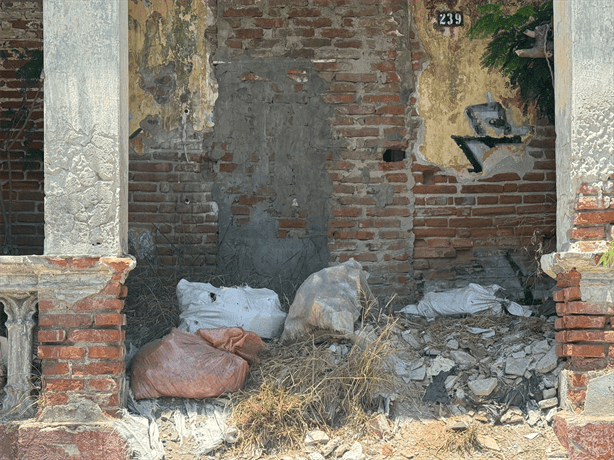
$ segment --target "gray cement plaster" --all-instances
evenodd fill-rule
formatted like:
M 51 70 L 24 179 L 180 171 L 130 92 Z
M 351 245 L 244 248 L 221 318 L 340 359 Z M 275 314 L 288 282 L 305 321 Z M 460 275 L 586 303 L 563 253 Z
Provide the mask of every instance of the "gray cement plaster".
M 586 392 L 586 397 L 584 409 L 584 414 L 590 416 L 611 416 L 614 412 L 614 373 L 610 373 L 590 380 Z
M 589 253 L 585 253 L 563 252 L 564 253 L 553 253 L 542 256 L 541 261 L 542 269 L 551 277 L 556 279 L 557 274 L 563 274 L 575 269 L 581 273 L 580 288 L 583 301 L 597 302 L 614 302 L 614 270 L 610 267 L 606 267 L 598 265 L 593 254 Z
M 556 0 L 554 4 L 556 119 L 557 217 L 557 251 L 577 251 L 570 242 L 568 234 L 572 226 L 574 207 L 580 185 L 584 182 L 598 182 L 608 179 L 614 169 L 614 73 L 614 11 L 610 0 Z
M 128 111 L 127 46 L 127 2 L 123 0 L 44 0 L 45 136 L 45 255 L 103 256 L 120 256 L 127 253 Z
M 328 119 L 333 115 L 332 109 L 321 97 L 327 88 L 309 60 L 280 58 L 265 60 L 244 58 L 228 60 L 216 55 L 219 93 L 214 112 L 215 130 L 210 140 L 213 158 L 220 158 L 227 152 L 220 147 L 224 142 L 238 167 L 231 173 L 219 175 L 213 190 L 213 196 L 219 206 L 218 274 L 224 275 L 226 282 L 266 285 L 280 293 L 291 292 L 311 273 L 328 266 L 327 227 L 333 186 L 326 168 L 326 156 L 330 153 L 337 154 L 340 143 L 333 136 Z M 300 212 L 308 223 L 301 237 L 278 238 L 279 219 L 296 218 Z M 265 200 L 250 206 L 249 223 L 239 226 L 230 208 L 242 196 L 264 196 Z M 295 91 L 296 80 L 289 77 L 288 70 L 301 69 L 302 91 Z M 248 73 L 256 74 L 257 81 L 243 81 L 242 76 Z

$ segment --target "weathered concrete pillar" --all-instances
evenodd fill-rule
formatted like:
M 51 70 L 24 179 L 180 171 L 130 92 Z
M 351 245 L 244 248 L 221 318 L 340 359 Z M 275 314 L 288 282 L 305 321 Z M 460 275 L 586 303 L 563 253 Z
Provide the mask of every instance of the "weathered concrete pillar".
M 45 143 L 45 254 L 52 256 L 121 256 L 127 253 L 128 87 L 127 57 L 128 53 L 127 22 L 127 0 L 44 0 Z
M 9 313 L 9 378 L 0 420 L 9 418 L 12 408 L 30 393 L 31 321 L 34 304 L 38 301 L 38 353 L 42 366 L 42 386 L 36 419 L 23 422 L 14 421 L 0 426 L 0 457 L 9 452 L 9 458 L 128 458 L 124 440 L 114 431 L 112 417 L 125 403 L 125 361 L 123 299 L 126 295 L 125 278 L 136 263 L 127 254 L 128 110 L 127 87 L 127 0 L 44 0 L 45 102 L 45 256 L 0 257 L 0 299 Z
M 570 450 L 570 459 L 614 459 L 614 268 L 599 266 L 597 262 L 614 237 L 614 66 L 614 11 L 609 0 L 558 0 L 554 2 L 557 190 L 557 252 L 542 257 L 542 266 L 547 273 L 556 279 L 559 289 L 553 293 L 557 305 L 557 354 L 567 358 L 566 370 L 562 372 L 559 390 L 561 406 L 567 410 L 555 420 L 555 430 L 561 441 Z

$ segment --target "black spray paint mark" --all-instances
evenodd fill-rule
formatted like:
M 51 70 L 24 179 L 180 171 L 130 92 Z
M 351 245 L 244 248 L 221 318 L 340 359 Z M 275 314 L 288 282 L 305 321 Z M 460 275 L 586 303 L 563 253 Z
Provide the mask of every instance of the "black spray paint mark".
M 522 144 L 521 136 L 531 132 L 533 128 L 526 126 L 515 127 L 507 118 L 506 110 L 500 103 L 493 100 L 491 94 L 487 93 L 488 102 L 467 107 L 465 111 L 469 124 L 477 136 L 450 136 L 461 149 L 473 167 L 469 172 L 480 173 L 483 169 L 483 156 L 489 150 L 497 146 L 507 144 Z M 501 137 L 487 136 L 487 129 L 493 130 L 496 135 Z
M 522 143 L 521 137 L 517 136 L 498 138 L 487 136 L 480 137 L 460 136 L 454 136 L 453 134 L 452 138 L 461 149 L 474 168 L 467 170 L 470 172 L 478 173 L 482 172 L 482 157 L 484 152 L 481 150 L 488 150 L 494 147 L 505 144 L 518 144 Z

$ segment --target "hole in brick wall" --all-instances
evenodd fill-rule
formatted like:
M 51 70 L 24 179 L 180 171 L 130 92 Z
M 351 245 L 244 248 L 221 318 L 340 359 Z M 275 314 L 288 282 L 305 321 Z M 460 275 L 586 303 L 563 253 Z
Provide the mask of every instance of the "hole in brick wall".
M 386 162 L 398 162 L 403 161 L 406 157 L 405 151 L 400 149 L 388 149 L 384 152 L 383 157 L 383 161 Z

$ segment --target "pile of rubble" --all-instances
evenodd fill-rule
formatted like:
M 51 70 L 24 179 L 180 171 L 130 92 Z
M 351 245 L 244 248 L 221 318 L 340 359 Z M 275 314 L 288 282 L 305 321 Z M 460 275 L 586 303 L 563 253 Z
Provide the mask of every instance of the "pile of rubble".
M 431 320 L 415 317 L 410 319 L 401 317 L 396 325 L 391 345 L 395 351 L 391 358 L 391 364 L 398 381 L 396 395 L 422 395 L 422 401 L 445 404 L 452 413 L 458 414 L 479 411 L 492 423 L 515 423 L 525 420 L 531 425 L 550 422 L 556 413 L 558 378 L 564 363 L 558 359 L 555 352 L 553 322 L 542 318 L 531 317 L 527 318 L 507 315 L 489 316 L 476 315 L 461 319 L 446 317 Z

